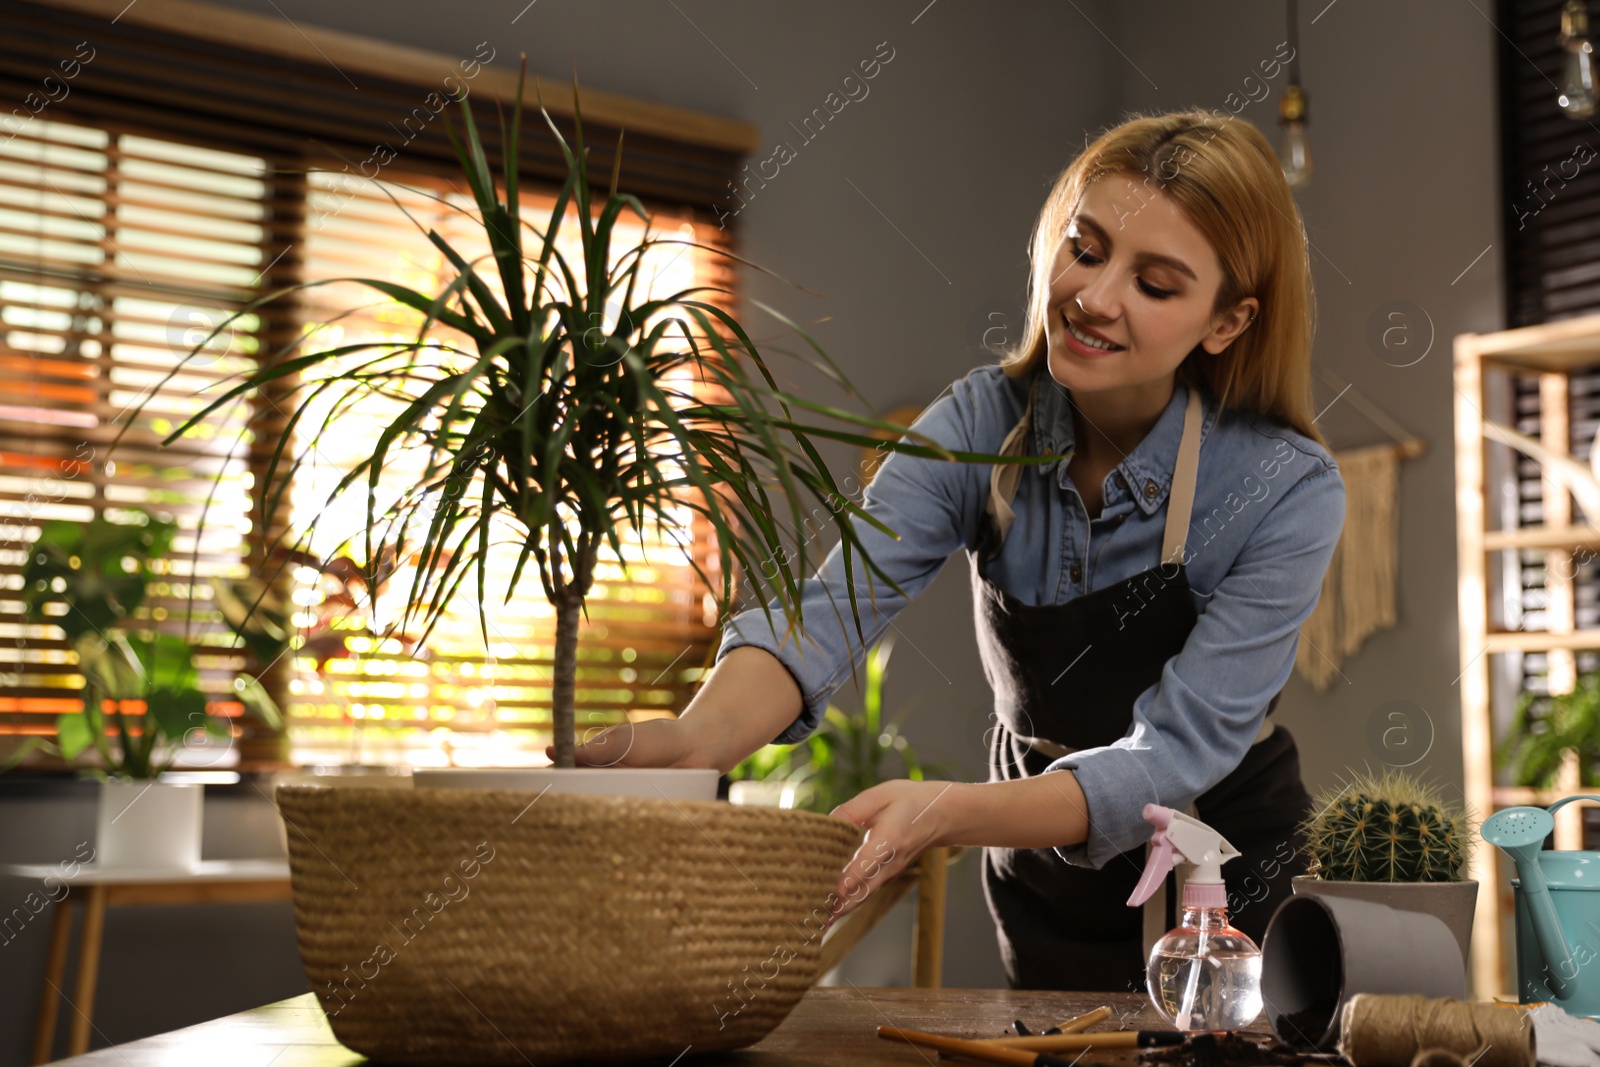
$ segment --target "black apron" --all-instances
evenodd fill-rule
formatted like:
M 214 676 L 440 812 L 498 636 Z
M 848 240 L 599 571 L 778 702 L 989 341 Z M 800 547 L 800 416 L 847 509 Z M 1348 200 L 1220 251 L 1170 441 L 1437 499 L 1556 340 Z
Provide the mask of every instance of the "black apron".
M 989 752 L 990 782 L 1034 776 L 1067 751 L 1109 745 L 1129 732 L 1135 698 L 1159 680 L 1166 661 L 1180 651 L 1198 618 L 1181 556 L 1193 501 L 1202 415 L 1199 392 L 1191 386 L 1167 513 L 1162 563 L 1113 586 L 1086 593 L 1062 604 L 1027 606 L 982 575 L 979 562 L 997 553 L 1014 516 L 1009 505 L 1024 467 L 1013 464 L 991 467 L 991 492 L 980 543 L 970 555 L 976 627 L 985 672 L 995 693 L 997 722 Z M 1147 844 L 1110 858 L 1100 870 L 1066 863 L 1053 849 L 983 848 L 984 893 L 997 928 L 1008 980 L 1012 988 L 1143 992 L 1148 946 L 1175 923 L 1176 880 L 1169 875 L 1167 888 L 1142 910 L 1125 904 L 1145 866 Z M 1307 867 L 1297 824 L 1311 811 L 1292 737 L 1267 721 L 1238 767 L 1196 800 L 1190 810 L 1229 840 L 1242 854 L 1223 865 L 1232 923 L 1259 943 L 1272 912 L 1292 890 L 1290 879 Z M 1025 453 L 1039 374 L 1030 387 L 1027 412 L 1002 445 L 1003 454 Z

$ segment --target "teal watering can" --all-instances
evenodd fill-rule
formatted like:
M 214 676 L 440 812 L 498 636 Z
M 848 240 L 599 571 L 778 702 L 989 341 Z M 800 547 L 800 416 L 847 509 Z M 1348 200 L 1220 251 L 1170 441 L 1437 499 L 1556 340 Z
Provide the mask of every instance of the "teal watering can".
M 1522 807 L 1507 808 L 1485 819 L 1481 832 L 1484 840 L 1506 852 L 1517 865 L 1518 878 L 1513 879 L 1519 996 L 1521 1004 L 1552 1001 L 1572 1015 L 1600 1019 L 1600 851 L 1542 851 L 1542 844 L 1553 828 L 1553 814 L 1569 802 L 1582 799 L 1600 801 L 1600 796 L 1573 794 L 1546 808 Z

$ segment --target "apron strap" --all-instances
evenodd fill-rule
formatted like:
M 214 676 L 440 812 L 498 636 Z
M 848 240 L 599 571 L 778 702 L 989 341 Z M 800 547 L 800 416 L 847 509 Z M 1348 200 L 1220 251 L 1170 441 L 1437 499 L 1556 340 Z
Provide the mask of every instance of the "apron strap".
M 1191 516 L 1197 474 L 1202 416 L 1199 390 L 1189 385 L 1181 442 L 1174 469 L 1165 524 L 1161 562 L 1177 561 L 1181 563 Z M 1024 469 L 1023 464 L 993 464 L 990 471 L 990 492 L 984 509 L 994 536 L 993 552 L 997 554 L 1016 517 L 1011 504 Z M 1026 455 L 1039 377 L 1036 371 L 1030 383 L 1028 402 L 1023 415 L 1002 441 L 998 454 L 1008 456 Z
M 1162 555 L 1162 563 L 1174 561 L 1181 563 L 1191 516 L 1196 483 L 1200 443 L 1199 439 L 1202 417 L 1199 389 L 1189 386 L 1182 437 L 1175 465 L 1168 501 Z
M 1031 737 L 1015 734 L 1018 740 L 1043 753 L 1052 760 L 1061 758 L 1079 750 L 1047 739 Z M 1264 719 L 1252 741 L 1252 745 L 1260 743 L 1272 735 L 1277 725 L 1269 718 Z

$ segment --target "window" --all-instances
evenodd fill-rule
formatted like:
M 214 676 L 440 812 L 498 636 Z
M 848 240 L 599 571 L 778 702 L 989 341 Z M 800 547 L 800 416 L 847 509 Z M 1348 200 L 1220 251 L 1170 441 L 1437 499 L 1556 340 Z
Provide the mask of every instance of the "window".
M 530 571 L 517 598 L 507 605 L 492 591 L 508 582 L 515 563 L 518 531 L 503 528 L 494 538 L 499 554 L 485 607 L 490 630 L 486 649 L 473 582 L 465 583 L 423 649 L 416 646 L 421 626 L 396 632 L 413 570 L 404 548 L 389 582 L 370 604 L 361 588 L 362 610 L 347 614 L 328 608 L 327 596 L 344 590 L 309 567 L 298 571 L 299 625 L 340 635 L 297 653 L 290 687 L 295 755 L 302 762 L 400 760 L 416 764 L 542 762 L 545 735 L 527 730 L 548 723 L 555 615 Z M 619 711 L 637 718 L 671 714 L 686 701 L 712 648 L 716 612 L 683 552 L 700 546 L 702 568 L 715 564 L 691 511 L 683 510 L 679 544 L 660 538 L 628 546 L 628 577 L 608 551 L 588 602 L 589 623 L 581 636 L 577 717 L 580 729 L 620 721 Z M 372 182 L 351 182 L 343 172 L 318 171 L 308 179 L 314 213 L 304 246 L 307 280 L 362 276 L 403 283 L 425 293 L 441 292 L 455 273 L 424 233 L 433 228 L 470 262 L 488 253 L 478 224 L 468 213 L 472 200 L 442 181 L 414 187 L 385 186 L 395 202 Z M 311 554 L 326 561 L 359 542 L 366 518 L 363 495 L 345 494 L 331 510 L 326 503 L 342 476 L 370 454 L 371 443 L 403 405 L 395 399 L 328 389 L 302 424 L 315 429 L 336 406 L 348 409 L 312 450 L 294 491 L 293 528 L 315 528 Z M 310 290 L 310 321 L 331 323 L 307 340 L 316 349 L 378 340 L 413 341 L 422 315 L 375 299 L 372 289 L 340 283 Z M 710 283 L 707 254 L 678 247 L 652 248 L 646 293 L 663 294 Z M 656 218 L 651 231 L 709 240 L 688 213 Z M 612 248 L 625 249 L 643 238 L 644 228 L 629 214 L 617 226 Z M 554 197 L 531 196 L 524 205 L 525 217 L 545 223 Z M 562 254 L 581 257 L 576 223 L 563 228 Z M 380 514 L 405 486 L 391 483 L 375 506 Z M 400 456 L 420 474 L 425 455 Z M 440 327 L 432 336 L 449 339 L 453 331 Z M 348 356 L 347 366 L 371 354 Z
M 255 338 L 242 334 L 234 351 L 220 345 L 162 385 L 182 354 L 210 332 L 195 327 L 229 314 L 259 273 L 261 258 L 262 162 L 242 156 L 39 118 L 0 146 L 0 498 L 6 502 L 0 521 L 0 729 L 13 734 L 52 734 L 54 715 L 77 708 L 75 660 L 53 626 L 25 624 L 18 594 L 27 548 L 43 521 L 125 516 L 131 506 L 171 513 L 181 530 L 141 613 L 143 623 L 182 631 L 190 595 L 189 578 L 231 576 L 240 565 L 249 531 L 247 457 L 233 448 L 249 412 L 235 405 L 166 450 L 157 442 L 198 407 L 193 394 L 248 364 Z M 220 693 L 244 663 L 201 589 L 191 631 L 208 688 Z M 201 511 L 210 511 L 198 542 Z M 144 400 L 137 422 L 128 416 Z
M 404 128 L 403 158 L 381 174 L 408 206 L 459 232 L 463 220 L 423 194 L 461 201 L 450 181 L 454 158 L 441 125 L 406 120 L 444 74 L 471 80 L 474 94 L 510 97 L 517 79 L 481 50 L 472 64 L 369 41 L 336 73 L 321 54 L 349 37 L 222 8 L 202 27 L 163 0 L 143 0 L 114 22 L 38 0 L 0 11 L 1 74 L 24 100 L 31 84 L 53 76 L 42 104 L 0 119 L 0 620 L 0 736 L 51 732 L 53 715 L 75 707 L 73 657 L 53 627 L 25 625 L 16 593 L 29 542 L 48 518 L 80 519 L 138 505 L 172 513 L 183 532 L 146 607 L 149 625 L 180 628 L 190 594 L 198 601 L 192 629 L 206 683 L 218 693 L 247 662 L 200 581 L 258 570 L 279 529 L 263 530 L 257 487 L 283 396 L 250 397 L 165 450 L 155 445 L 201 402 L 198 392 L 332 317 L 346 336 L 404 333 L 405 320 L 371 308 L 371 290 L 312 289 L 300 307 L 262 308 L 163 383 L 183 353 L 254 296 L 305 279 L 385 272 L 420 285 L 439 266 L 416 230 L 369 181 L 352 182 L 341 161 L 360 159 Z M 322 634 L 275 667 L 277 693 L 290 712 L 295 756 L 301 760 L 541 762 L 548 703 L 549 612 L 533 581 L 521 599 L 497 610 L 487 650 L 467 593 L 415 659 L 401 637 L 375 632 L 364 612 L 338 609 L 327 577 L 305 567 L 286 574 L 303 630 Z M 579 669 L 581 726 L 679 710 L 714 641 L 712 609 L 677 543 L 630 545 L 631 584 L 613 566 L 597 581 Z M 583 90 L 592 167 L 609 173 L 618 129 L 628 127 L 621 180 L 662 219 L 729 250 L 734 235 L 705 222 L 755 136 L 750 126 Z M 319 514 L 318 487 L 356 451 L 354 435 L 319 441 L 317 463 L 294 487 L 294 524 Z M 696 252 L 659 266 L 663 284 L 734 285 L 729 259 Z M 525 122 L 525 190 L 562 172 L 548 128 Z M 330 550 L 348 516 L 320 516 L 315 551 Z M 543 98 L 570 139 L 570 110 L 547 82 Z M 707 569 L 716 561 L 686 518 L 690 546 Z M 147 401 L 135 425 L 123 417 L 139 398 Z M 485 148 L 495 165 L 500 155 L 492 130 Z M 362 417 L 381 419 L 379 407 L 362 403 Z M 54 69 L 75 56 L 69 80 Z

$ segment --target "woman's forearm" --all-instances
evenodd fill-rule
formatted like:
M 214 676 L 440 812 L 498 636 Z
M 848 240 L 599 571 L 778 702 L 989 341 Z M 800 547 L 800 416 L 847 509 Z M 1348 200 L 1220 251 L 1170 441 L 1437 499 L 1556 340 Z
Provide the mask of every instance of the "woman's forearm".
M 752 645 L 732 649 L 720 660 L 679 719 L 691 732 L 696 752 L 709 765 L 725 772 L 787 729 L 803 711 L 803 694 L 786 667 L 773 654 Z
M 1090 829 L 1085 795 L 1071 771 L 1061 770 L 1010 781 L 982 783 L 956 783 L 930 806 L 930 810 L 944 808 L 939 844 L 1022 848 L 1044 848 L 1080 844 L 1087 840 Z

